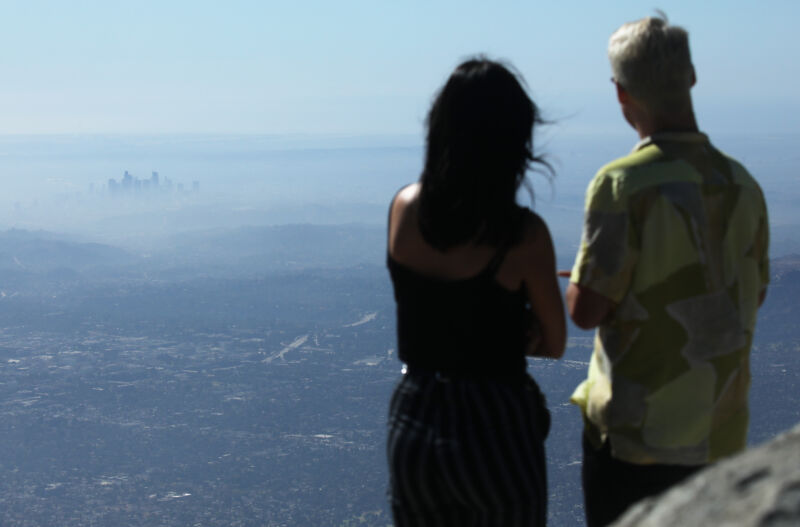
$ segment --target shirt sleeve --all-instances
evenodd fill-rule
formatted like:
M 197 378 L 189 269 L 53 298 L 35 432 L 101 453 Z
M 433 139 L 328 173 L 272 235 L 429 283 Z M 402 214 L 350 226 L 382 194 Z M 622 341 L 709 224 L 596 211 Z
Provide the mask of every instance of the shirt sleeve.
M 600 172 L 593 180 L 587 189 L 583 232 L 580 247 L 571 275 L 571 281 L 587 288 L 617 303 L 623 299 L 630 286 L 633 271 L 638 255 L 631 223 L 631 217 L 628 200 L 624 194 L 619 175 Z

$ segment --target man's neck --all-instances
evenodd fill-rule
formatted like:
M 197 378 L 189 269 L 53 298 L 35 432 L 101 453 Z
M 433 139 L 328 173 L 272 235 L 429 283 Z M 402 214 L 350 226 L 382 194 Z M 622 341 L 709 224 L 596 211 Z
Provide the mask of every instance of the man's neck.
M 698 132 L 699 130 L 692 108 L 678 115 L 662 116 L 642 116 L 632 124 L 641 139 L 651 136 L 658 133 L 679 132 Z

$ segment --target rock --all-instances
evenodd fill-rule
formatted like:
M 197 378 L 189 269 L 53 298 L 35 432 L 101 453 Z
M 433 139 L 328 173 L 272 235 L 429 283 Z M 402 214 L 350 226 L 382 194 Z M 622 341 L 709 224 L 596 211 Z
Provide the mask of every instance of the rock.
M 795 527 L 800 526 L 800 424 L 771 441 L 723 461 L 699 473 L 684 483 L 656 497 L 647 499 L 633 506 L 612 527 L 675 527 L 712 526 Z

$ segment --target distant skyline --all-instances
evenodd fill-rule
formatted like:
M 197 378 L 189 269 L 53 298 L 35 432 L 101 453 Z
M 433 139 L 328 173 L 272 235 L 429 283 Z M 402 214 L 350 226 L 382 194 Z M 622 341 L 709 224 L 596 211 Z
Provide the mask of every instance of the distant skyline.
M 0 41 L 4 71 L 0 92 L 0 134 L 66 134 L 79 133 L 156 134 L 160 133 L 373 135 L 378 134 L 420 134 L 430 99 L 459 60 L 476 53 L 511 61 L 524 76 L 535 100 L 564 133 L 620 133 L 628 131 L 614 100 L 605 50 L 609 35 L 619 24 L 655 13 L 653 5 L 631 0 L 610 3 L 513 1 L 496 4 L 475 1 L 333 2 L 185 1 L 124 3 L 95 1 L 51 2 L 35 1 L 5 3 Z M 800 14 L 800 2 L 789 0 L 757 2 L 711 0 L 707 2 L 659 1 L 672 22 L 688 29 L 699 82 L 693 92 L 701 128 L 710 132 L 800 133 L 800 81 L 796 61 L 800 53 L 795 26 Z

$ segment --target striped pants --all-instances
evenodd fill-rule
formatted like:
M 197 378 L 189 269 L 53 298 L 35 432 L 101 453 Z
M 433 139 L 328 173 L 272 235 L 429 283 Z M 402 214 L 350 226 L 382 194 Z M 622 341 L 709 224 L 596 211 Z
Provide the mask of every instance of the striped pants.
M 432 374 L 407 374 L 402 378 L 391 400 L 387 449 L 390 477 L 390 498 L 396 527 L 413 526 L 544 526 L 546 522 L 547 489 L 544 441 L 549 425 L 549 415 L 540 392 L 534 381 L 526 375 L 524 382 L 511 385 L 495 381 L 452 377 L 440 378 Z

